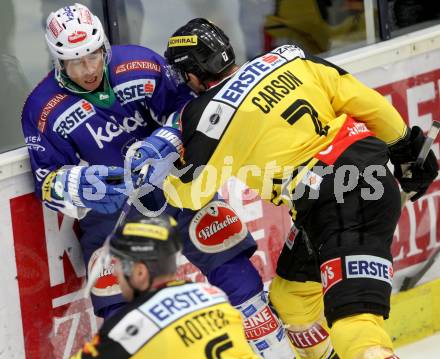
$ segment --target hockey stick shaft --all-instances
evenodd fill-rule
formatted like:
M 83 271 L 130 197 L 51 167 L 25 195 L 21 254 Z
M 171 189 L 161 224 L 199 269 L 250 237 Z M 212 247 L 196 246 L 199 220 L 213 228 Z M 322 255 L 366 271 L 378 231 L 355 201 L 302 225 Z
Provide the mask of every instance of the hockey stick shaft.
M 134 201 L 139 195 L 141 189 L 146 177 L 149 167 L 148 163 L 142 168 L 140 172 L 133 191 L 127 198 L 126 202 L 125 202 L 117 221 L 114 226 L 112 231 L 107 237 L 104 243 L 103 248 L 108 248 L 107 243 L 121 226 L 122 226 L 131 208 Z M 93 287 L 100 274 L 105 267 L 110 264 L 111 259 L 109 254 L 102 250 L 88 276 L 87 284 L 84 289 L 84 295 L 87 299 Z
M 438 248 L 428 260 L 414 275 L 409 277 L 405 277 L 401 286 L 400 290 L 403 291 L 413 288 L 419 281 L 429 269 L 433 264 L 437 258 L 440 252 L 440 248 Z M 440 131 L 440 122 L 434 120 L 433 122 L 418 157 L 416 161 L 416 165 L 420 167 L 422 166 L 434 142 Z M 408 200 L 416 193 L 414 192 L 407 193 L 403 192 L 401 197 L 402 203 L 402 209 L 405 205 L 407 200 Z
M 430 268 L 433 265 L 437 258 L 440 253 L 440 248 L 437 248 L 437 249 L 427 261 L 420 270 L 416 272 L 413 276 L 409 277 L 405 277 L 402 283 L 400 290 L 403 291 L 413 288 L 419 281 Z
M 415 162 L 416 167 L 422 167 L 428 155 L 430 150 L 440 131 L 440 121 L 433 121 L 423 145 Z M 407 201 L 413 197 L 417 192 L 401 192 L 401 208 L 403 209 Z

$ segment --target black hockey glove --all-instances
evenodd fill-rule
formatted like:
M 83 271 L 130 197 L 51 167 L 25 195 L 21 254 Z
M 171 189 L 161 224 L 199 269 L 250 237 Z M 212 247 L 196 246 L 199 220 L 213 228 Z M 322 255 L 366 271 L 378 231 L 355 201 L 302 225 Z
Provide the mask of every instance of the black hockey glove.
M 436 177 L 439 169 L 437 159 L 431 149 L 424 163 L 421 167 L 417 167 L 415 163 L 426 137 L 418 126 L 413 126 L 405 138 L 401 140 L 397 143 L 389 147 L 390 159 L 394 166 L 394 175 L 399 182 L 404 192 L 417 192 L 410 200 L 415 201 L 421 197 L 427 190 Z

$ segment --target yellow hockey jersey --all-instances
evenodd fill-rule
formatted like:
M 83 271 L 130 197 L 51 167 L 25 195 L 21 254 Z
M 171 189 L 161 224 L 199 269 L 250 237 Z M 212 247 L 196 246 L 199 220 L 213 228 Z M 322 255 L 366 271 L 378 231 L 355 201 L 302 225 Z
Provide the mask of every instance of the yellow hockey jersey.
M 288 185 L 293 188 L 307 173 L 307 169 L 312 167 L 318 160 L 319 154 L 324 154 L 336 148 L 334 141 L 339 141 L 341 137 L 351 137 L 373 135 L 391 145 L 406 135 L 407 127 L 398 112 L 382 95 L 366 86 L 344 70 L 320 58 L 308 55 L 295 45 L 284 45 L 245 64 L 231 77 L 224 80 L 187 104 L 180 117 L 184 149 L 180 174 L 168 176 L 164 189 L 168 200 L 172 205 L 197 210 L 207 204 L 217 190 L 232 176 L 236 177 L 258 193 L 263 198 L 278 204 L 285 202 L 280 196 L 280 184 L 295 173 L 295 180 Z
M 202 283 L 171 282 L 165 287 L 153 293 L 146 293 L 138 297 L 119 312 L 105 321 L 99 332 L 90 343 L 85 344 L 83 349 L 75 355 L 72 359 L 89 358 L 110 358 L 114 359 L 131 358 L 176 359 L 196 359 L 200 358 L 213 359 L 217 358 L 228 359 L 254 359 L 258 358 L 246 341 L 240 313 L 229 304 L 226 296 L 221 290 L 208 284 Z

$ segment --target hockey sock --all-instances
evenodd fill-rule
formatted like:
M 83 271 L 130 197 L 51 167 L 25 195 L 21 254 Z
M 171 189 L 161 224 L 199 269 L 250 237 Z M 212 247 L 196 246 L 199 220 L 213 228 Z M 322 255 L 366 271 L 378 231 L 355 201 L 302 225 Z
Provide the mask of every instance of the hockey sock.
M 335 321 L 330 331 L 334 348 L 343 359 L 386 359 L 390 358 L 399 359 L 393 352 L 391 339 L 384 329 L 383 324 L 384 320 L 382 316 L 371 314 L 358 314 Z
M 275 359 L 294 358 L 294 353 L 285 334 L 284 328 L 277 316 L 268 305 L 268 299 L 266 295 L 263 291 L 263 284 L 260 275 L 247 256 L 243 254 L 225 263 L 207 275 L 209 282 L 214 285 L 222 289 L 228 296 L 229 300 L 233 306 L 239 310 L 244 321 L 244 328 L 247 339 L 254 351 L 262 356 L 266 359 Z
M 270 291 L 270 296 L 271 302 L 281 318 L 286 325 L 287 330 L 287 334 L 297 353 L 301 359 L 334 359 L 339 358 L 334 351 L 330 338 L 329 330 L 324 317 L 323 306 L 322 287 L 320 283 L 314 282 L 304 282 L 288 281 L 276 275 L 271 284 Z

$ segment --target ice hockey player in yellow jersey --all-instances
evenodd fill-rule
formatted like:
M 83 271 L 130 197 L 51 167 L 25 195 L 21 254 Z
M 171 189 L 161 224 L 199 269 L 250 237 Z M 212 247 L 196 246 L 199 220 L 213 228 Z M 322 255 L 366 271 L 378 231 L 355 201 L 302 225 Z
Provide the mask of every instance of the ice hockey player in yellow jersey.
M 124 308 L 105 321 L 99 332 L 72 358 L 105 358 L 120 359 L 124 358 L 183 359 L 211 358 L 250 359 L 258 358 L 253 352 L 245 337 L 240 314 L 228 303 L 226 295 L 217 288 L 205 283 L 193 283 L 175 280 L 176 262 L 176 253 L 182 248 L 174 219 L 166 214 L 153 218 L 147 218 L 136 212 L 128 218 L 124 224 L 108 242 L 109 252 L 114 256 L 117 276 L 124 296 L 129 302 Z
M 339 67 L 320 58 L 308 54 L 295 45 L 280 46 L 238 67 L 228 38 L 222 30 L 205 19 L 194 19 L 175 31 L 169 41 L 165 56 L 174 69 L 175 77 L 184 80 L 199 96 L 188 103 L 179 117 L 183 140 L 181 162 L 163 184 L 170 205 L 197 210 L 203 207 L 230 177 L 236 177 L 263 198 L 277 205 L 286 205 L 295 223 L 278 260 L 277 275 L 272 282 L 270 298 L 281 319 L 287 324 L 289 336 L 301 358 L 336 358 L 331 345 L 341 359 L 374 359 L 395 358 L 391 340 L 383 327 L 383 322 L 389 315 L 393 273 L 391 247 L 394 231 L 400 215 L 400 197 L 396 178 L 405 192 L 416 191 L 413 201 L 421 197 L 438 174 L 438 162 L 431 150 L 422 168 L 413 165 L 426 137 L 419 127 L 408 128 L 395 108 L 382 96 Z M 394 177 L 386 166 L 389 158 L 395 166 Z M 408 165 L 411 173 L 402 170 L 402 165 Z

